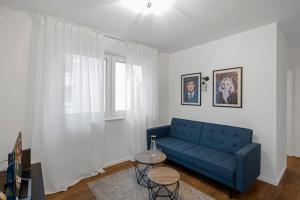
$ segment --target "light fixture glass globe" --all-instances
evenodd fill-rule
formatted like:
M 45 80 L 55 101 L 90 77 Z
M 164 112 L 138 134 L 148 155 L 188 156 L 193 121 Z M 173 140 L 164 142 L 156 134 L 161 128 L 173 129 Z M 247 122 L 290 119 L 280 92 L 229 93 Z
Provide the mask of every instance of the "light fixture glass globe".
M 149 14 L 154 14 L 158 15 L 161 14 L 169 9 L 170 9 L 171 5 L 173 0 L 122 0 L 123 5 L 124 5 L 134 12 L 136 13 Z

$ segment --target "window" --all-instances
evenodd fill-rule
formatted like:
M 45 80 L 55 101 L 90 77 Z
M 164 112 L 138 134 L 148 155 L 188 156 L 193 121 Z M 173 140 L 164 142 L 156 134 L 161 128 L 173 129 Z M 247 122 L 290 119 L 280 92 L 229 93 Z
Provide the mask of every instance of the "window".
M 106 117 L 109 118 L 121 118 L 125 117 L 126 103 L 126 70 L 125 59 L 121 57 L 109 55 L 107 55 L 106 54 L 104 63 L 105 67 L 106 74 L 105 83 L 106 81 L 105 103 L 105 109 Z
M 85 56 L 66 54 L 65 81 L 65 113 L 70 114 L 82 113 L 91 111 L 92 112 L 98 112 L 100 109 L 98 104 L 99 100 L 96 95 L 94 95 L 93 91 L 99 91 L 100 84 L 94 84 L 98 81 L 87 80 L 82 77 L 89 77 L 93 76 L 95 72 L 99 71 L 99 62 L 103 62 L 99 59 Z M 121 57 L 109 55 L 105 55 L 104 61 L 105 85 L 105 95 L 104 99 L 105 109 L 105 115 L 107 119 L 123 118 L 125 117 L 126 103 L 126 70 L 125 59 Z M 88 99 L 78 98 L 78 94 L 82 94 L 80 93 L 88 94 Z M 78 83 L 88 82 L 89 88 L 80 86 L 84 84 L 75 84 Z M 83 73 L 86 76 L 78 76 Z M 92 63 L 86 65 L 83 63 Z M 83 103 L 88 102 L 90 103 Z

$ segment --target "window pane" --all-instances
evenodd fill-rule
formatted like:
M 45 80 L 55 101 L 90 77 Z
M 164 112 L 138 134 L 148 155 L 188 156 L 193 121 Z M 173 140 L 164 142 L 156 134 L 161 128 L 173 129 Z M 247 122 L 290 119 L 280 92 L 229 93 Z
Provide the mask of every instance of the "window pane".
M 125 101 L 126 95 L 125 97 L 126 81 L 126 65 L 123 63 L 119 62 L 115 62 L 115 109 L 116 111 L 120 111 L 125 110 Z

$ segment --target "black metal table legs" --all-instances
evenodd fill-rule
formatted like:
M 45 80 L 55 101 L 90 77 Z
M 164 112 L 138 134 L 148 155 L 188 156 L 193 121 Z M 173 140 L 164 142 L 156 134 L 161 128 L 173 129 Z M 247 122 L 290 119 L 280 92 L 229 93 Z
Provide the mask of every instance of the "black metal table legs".
M 174 184 L 170 186 L 168 186 L 158 185 L 150 181 L 149 180 L 149 185 L 148 189 L 149 193 L 149 198 L 150 200 L 154 200 L 158 197 L 169 198 L 167 199 L 173 200 L 177 200 L 178 196 L 179 186 L 179 182 L 177 182 Z
M 150 169 L 154 167 L 153 165 L 148 165 L 142 164 L 142 167 L 136 160 L 134 163 L 135 172 L 138 184 L 139 184 L 144 187 L 147 188 L 148 188 L 149 180 L 147 176 L 147 172 L 148 173 Z
M 155 184 L 154 182 L 150 181 L 147 175 L 148 175 L 149 170 L 158 166 L 154 165 L 149 164 L 149 165 L 141 163 L 137 161 L 134 162 L 135 173 L 138 184 L 148 189 L 149 195 L 149 199 L 151 200 L 155 200 L 160 197 L 172 200 L 177 200 L 178 196 L 179 186 L 179 181 L 178 181 L 174 184 L 166 186 L 162 185 Z

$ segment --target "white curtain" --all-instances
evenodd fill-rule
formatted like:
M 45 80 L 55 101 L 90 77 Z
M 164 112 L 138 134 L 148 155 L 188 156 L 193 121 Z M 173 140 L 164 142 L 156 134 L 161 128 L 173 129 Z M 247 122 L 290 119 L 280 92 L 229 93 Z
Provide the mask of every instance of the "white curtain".
M 126 130 L 129 148 L 129 152 L 132 157 L 136 153 L 146 150 L 146 129 L 158 125 L 158 68 L 157 61 L 158 57 L 158 50 L 154 49 L 135 43 L 127 42 L 126 51 L 127 87 L 127 97 Z
M 103 150 L 104 104 L 104 86 L 103 45 L 103 35 L 84 27 L 74 25 L 46 16 L 38 16 L 38 27 L 37 49 L 36 54 L 37 58 L 35 72 L 35 87 L 33 121 L 32 156 L 33 162 L 41 162 L 42 164 L 45 188 L 47 193 L 52 193 L 65 190 L 70 186 L 83 178 L 96 174 L 102 170 Z

